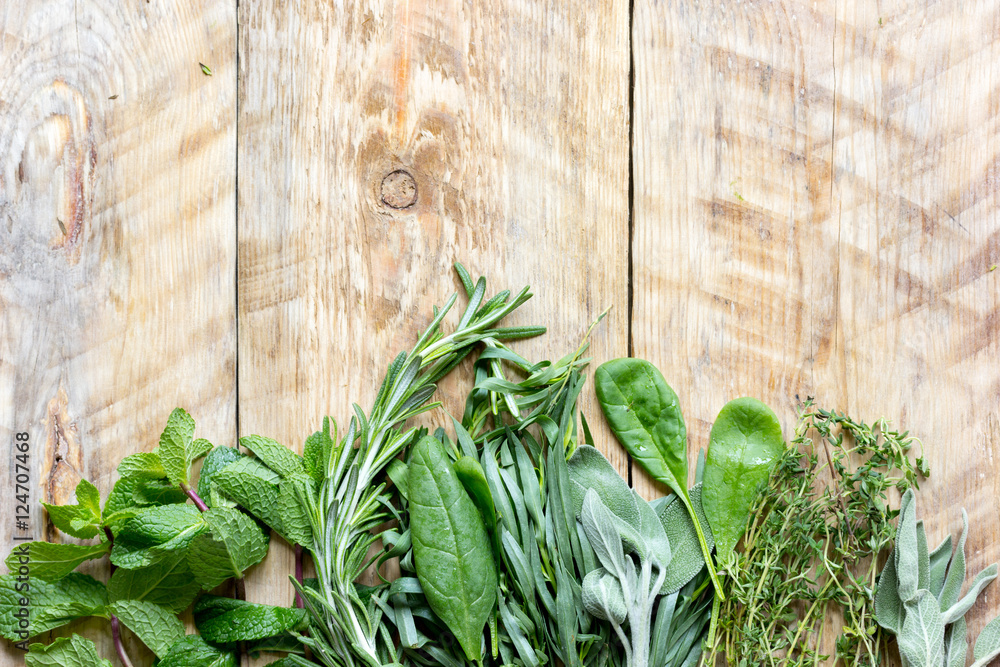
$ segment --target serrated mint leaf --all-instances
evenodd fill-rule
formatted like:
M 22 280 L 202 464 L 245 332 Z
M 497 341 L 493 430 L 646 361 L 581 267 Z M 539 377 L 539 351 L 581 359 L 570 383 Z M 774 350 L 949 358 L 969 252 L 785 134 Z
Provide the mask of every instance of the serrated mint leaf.
M 209 644 L 198 635 L 188 635 L 174 644 L 164 658 L 159 662 L 157 667 L 238 667 L 238 657 L 234 652 L 223 650 Z
M 188 564 L 203 589 L 207 590 L 215 587 L 230 578 L 239 578 L 247 568 L 261 561 L 267 552 L 268 540 L 257 523 L 239 510 L 219 507 L 210 509 L 203 515 L 210 528 L 210 532 L 203 533 L 191 546 L 188 552 Z
M 55 582 L 26 578 L 19 574 L 0 576 L 0 634 L 12 641 L 20 641 L 43 633 L 66 624 L 78 618 L 90 616 L 106 616 L 107 595 L 104 585 L 91 577 L 74 572 Z M 25 623 L 25 608 L 28 615 Z
M 29 567 L 30 577 L 50 581 L 59 579 L 67 575 L 82 563 L 106 555 L 109 550 L 109 545 L 105 543 L 93 545 L 59 544 L 43 542 L 32 542 L 22 544 L 15 548 L 5 561 L 10 572 L 17 572 L 22 565 Z
M 207 524 L 198 509 L 191 505 L 174 504 L 156 507 L 147 508 L 125 523 L 118 533 L 111 555 L 111 561 L 118 566 L 132 569 L 149 566 L 167 554 L 185 549 L 196 537 L 207 529 Z
M 47 646 L 38 643 L 30 645 L 24 661 L 26 667 L 112 667 L 112 663 L 100 657 L 93 642 L 77 635 L 73 635 L 69 637 L 58 638 L 51 644 Z
M 167 476 L 166 472 L 159 457 L 158 453 L 152 452 L 144 452 L 129 455 L 122 459 L 117 468 L 118 475 L 123 478 L 130 477 L 163 478 Z
M 303 466 L 312 479 L 318 484 L 322 483 L 325 478 L 325 465 L 335 445 L 336 433 L 336 424 L 328 417 L 324 417 L 322 430 L 314 433 L 306 439 L 303 451 Z M 333 423 L 334 434 L 331 434 L 331 423 Z
M 181 408 L 175 408 L 168 419 L 167 425 L 160 437 L 158 453 L 167 477 L 175 486 L 189 485 L 189 472 L 191 464 L 196 460 L 209 452 L 213 446 L 206 440 L 202 439 L 194 440 L 195 423 L 193 418 Z
M 148 567 L 133 569 L 118 568 L 110 578 L 107 589 L 110 602 L 130 600 L 148 601 L 164 607 L 174 613 L 179 613 L 188 607 L 200 591 L 201 587 L 188 567 L 186 555 L 173 554 L 165 557 L 155 564 Z
M 198 494 L 210 507 L 214 506 L 213 486 L 212 482 L 215 474 L 230 464 L 244 456 L 235 448 L 224 446 L 217 446 L 207 455 L 201 469 L 197 489 Z
M 147 601 L 122 600 L 109 604 L 109 610 L 145 644 L 158 658 L 164 658 L 173 644 L 185 636 L 184 625 L 172 612 L 163 607 Z
M 187 502 L 188 498 L 184 491 L 170 482 L 166 479 L 139 479 L 133 489 L 133 501 L 140 506 L 145 506 L 175 504 L 182 504 Z
M 95 537 L 100 529 L 101 517 L 99 493 L 95 486 L 85 479 L 81 479 L 76 488 L 76 496 L 78 503 L 74 505 L 52 505 L 42 502 L 53 524 L 59 530 L 77 538 L 88 539 Z
M 305 473 L 305 469 L 299 456 L 283 445 L 272 439 L 257 435 L 251 435 L 240 438 L 240 444 L 255 454 L 266 466 L 283 477 L 288 477 L 300 473 Z
M 314 506 L 315 502 L 312 479 L 303 473 L 299 473 L 282 481 L 279 486 L 279 503 L 278 510 L 281 525 L 279 531 L 286 540 L 294 544 L 298 544 L 308 547 L 312 546 L 312 530 L 309 518 L 309 507 Z
M 245 457 L 228 465 L 213 476 L 213 482 L 229 497 L 272 528 L 281 532 L 281 523 L 279 511 L 279 500 L 280 496 L 278 484 L 280 476 L 255 459 Z
M 202 636 L 208 641 L 225 644 L 229 643 L 262 639 L 291 631 L 303 630 L 308 624 L 306 610 L 255 604 L 238 600 L 213 596 L 204 596 L 196 604 L 194 610 L 195 622 Z

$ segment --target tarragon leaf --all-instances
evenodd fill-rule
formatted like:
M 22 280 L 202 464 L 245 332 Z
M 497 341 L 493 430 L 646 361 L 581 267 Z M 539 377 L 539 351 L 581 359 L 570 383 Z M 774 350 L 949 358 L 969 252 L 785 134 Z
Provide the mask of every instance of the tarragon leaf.
M 50 581 L 55 581 L 67 575 L 84 562 L 106 555 L 110 546 L 106 543 L 91 545 L 61 544 L 43 542 L 31 542 L 22 544 L 15 548 L 5 561 L 10 572 L 17 572 L 22 565 L 26 565 L 30 571 L 30 577 Z
M 163 607 L 147 601 L 129 600 L 122 600 L 109 604 L 109 610 L 145 644 L 158 657 L 162 658 L 166 656 L 171 646 L 185 636 L 184 626 L 174 613 Z
M 168 419 L 166 426 L 160 437 L 159 444 L 159 457 L 167 476 L 173 484 L 179 486 L 189 484 L 189 468 L 194 461 L 208 453 L 212 446 L 208 441 L 202 439 L 194 440 L 195 423 L 193 418 L 181 408 L 175 408 Z
M 497 586 L 496 567 L 488 538 L 479 512 L 457 478 L 442 444 L 435 438 L 426 435 L 415 446 L 410 457 L 409 490 L 410 526 L 417 574 L 430 606 L 454 634 L 468 659 L 480 661 L 483 630 L 496 602 Z
M 172 646 L 165 657 L 158 663 L 157 667 L 239 667 L 238 655 L 234 652 L 218 648 L 209 644 L 201 637 L 197 635 L 188 635 L 177 642 Z
M 203 589 L 207 590 L 219 585 L 229 578 L 241 578 L 246 569 L 262 560 L 267 553 L 268 541 L 258 524 L 239 510 L 219 507 L 210 509 L 203 515 L 210 528 L 210 532 L 203 533 L 193 542 L 188 552 L 188 566 Z
M 251 435 L 240 438 L 240 444 L 255 454 L 266 466 L 283 477 L 287 477 L 306 472 L 302 459 L 288 448 L 274 440 L 263 436 Z
M 106 616 L 107 594 L 103 584 L 89 576 L 74 572 L 55 582 L 46 582 L 42 580 L 19 580 L 18 575 L 0 575 L 0 634 L 12 641 L 20 641 L 43 633 L 66 624 L 78 618 L 90 616 Z M 20 603 L 26 593 L 30 594 L 30 604 L 26 607 Z M 28 618 L 23 618 L 26 611 Z
M 160 605 L 175 613 L 179 613 L 188 607 L 202 588 L 188 567 L 186 557 L 181 554 L 171 554 L 163 558 L 158 562 L 148 567 L 133 569 L 118 568 L 112 575 L 108 584 L 108 597 L 111 602 L 126 600 L 146 601 Z
M 212 596 L 203 596 L 194 607 L 195 622 L 202 636 L 209 641 L 222 644 L 263 639 L 291 631 L 304 630 L 308 623 L 307 612 L 303 609 L 299 609 L 256 604 L 234 599 Z
M 82 539 L 89 539 L 94 537 L 99 533 L 101 522 L 100 495 L 96 487 L 85 479 L 81 479 L 76 488 L 75 492 L 78 503 L 74 505 L 54 505 L 42 502 L 53 524 L 56 528 L 74 537 Z
M 112 667 L 112 663 L 100 657 L 94 643 L 89 640 L 74 634 L 69 637 L 58 638 L 51 644 L 47 646 L 39 643 L 32 644 L 28 647 L 29 651 L 24 658 L 25 667 Z

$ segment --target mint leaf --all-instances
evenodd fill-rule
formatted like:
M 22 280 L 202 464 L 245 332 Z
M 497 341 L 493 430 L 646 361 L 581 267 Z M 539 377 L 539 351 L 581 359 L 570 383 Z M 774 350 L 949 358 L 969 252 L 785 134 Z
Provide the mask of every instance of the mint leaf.
M 188 566 L 186 557 L 176 554 L 164 557 L 158 562 L 148 567 L 133 569 L 118 568 L 108 582 L 108 597 L 111 602 L 126 600 L 146 601 L 160 605 L 174 613 L 179 613 L 188 607 L 200 591 L 201 587 Z
M 302 459 L 288 448 L 272 439 L 257 435 L 251 435 L 240 438 L 240 444 L 250 450 L 268 467 L 283 477 L 288 477 L 300 473 L 305 473 Z
M 52 522 L 57 529 L 72 536 L 83 539 L 91 539 L 99 533 L 101 520 L 100 495 L 96 487 L 85 479 L 81 479 L 76 488 L 76 496 L 78 503 L 74 505 L 52 505 L 42 502 Z
M 147 601 L 123 600 L 109 604 L 109 610 L 151 650 L 160 658 L 164 658 L 173 644 L 185 636 L 184 625 L 172 612 L 163 607 Z
M 336 433 L 336 425 L 333 421 L 334 434 L 331 436 L 331 424 L 332 420 L 328 417 L 324 417 L 322 430 L 314 433 L 306 439 L 303 452 L 303 466 L 307 472 L 317 484 L 321 484 L 325 478 L 326 473 L 325 466 L 335 445 Z
M 210 507 L 215 505 L 212 492 L 214 475 L 228 465 L 244 457 L 236 448 L 224 446 L 216 446 L 207 456 L 201 468 L 197 490 L 198 494 Z
M 100 657 L 93 642 L 77 635 L 55 639 L 53 643 L 47 646 L 37 643 L 30 645 L 24 661 L 26 667 L 112 667 L 112 663 Z
M 18 572 L 21 566 L 28 566 L 30 577 L 50 581 L 59 579 L 67 575 L 83 562 L 108 554 L 109 546 L 105 543 L 93 545 L 59 544 L 43 542 L 29 542 L 16 547 L 5 561 L 10 572 Z
M 208 590 L 233 577 L 239 578 L 247 568 L 261 561 L 267 552 L 268 540 L 259 526 L 247 515 L 236 509 L 218 507 L 211 509 L 203 515 L 211 530 L 199 536 L 188 552 L 188 564 L 203 589 Z
M 74 572 L 55 582 L 23 578 L 19 575 L 0 575 L 0 635 L 12 641 L 20 641 L 66 624 L 78 618 L 89 616 L 106 616 L 107 595 L 104 585 L 89 576 Z M 24 618 L 25 609 L 29 617 Z
M 273 528 L 281 533 L 281 521 L 278 507 L 280 495 L 278 484 L 281 477 L 257 460 L 248 457 L 244 457 L 228 465 L 213 476 L 213 484 L 244 508 Z
M 199 635 L 188 635 L 173 645 L 165 657 L 159 662 L 157 667 L 238 667 L 238 660 L 235 653 L 217 648 L 207 643 Z
M 157 452 L 145 452 L 129 455 L 122 459 L 117 468 L 118 475 L 123 478 L 134 476 L 152 478 L 165 478 L 167 474 Z
M 175 504 L 156 507 L 147 508 L 124 524 L 118 534 L 111 555 L 111 561 L 118 566 L 132 569 L 151 565 L 168 553 L 186 549 L 196 537 L 207 529 L 207 525 L 198 509 L 192 505 L 183 505 Z
M 285 539 L 292 543 L 312 547 L 312 530 L 309 518 L 309 508 L 315 505 L 315 501 L 312 478 L 303 473 L 299 473 L 282 481 L 279 487 L 278 513 L 280 517 L 280 532 Z
M 194 609 L 195 623 L 204 638 L 209 641 L 219 643 L 229 643 L 262 639 L 281 634 L 288 631 L 296 631 L 304 629 L 308 623 L 306 611 L 302 609 L 278 607 L 213 596 L 203 596 L 196 604 Z
M 132 491 L 134 502 L 140 506 L 164 505 L 169 504 L 182 504 L 187 502 L 188 498 L 184 491 L 171 483 L 166 479 L 139 479 Z
M 192 462 L 211 451 L 212 445 L 207 440 L 201 439 L 197 440 L 193 439 L 195 424 L 194 420 L 187 412 L 180 408 L 175 408 L 168 419 L 166 426 L 160 437 L 159 456 L 167 476 L 174 485 L 179 486 L 189 484 L 189 470 Z

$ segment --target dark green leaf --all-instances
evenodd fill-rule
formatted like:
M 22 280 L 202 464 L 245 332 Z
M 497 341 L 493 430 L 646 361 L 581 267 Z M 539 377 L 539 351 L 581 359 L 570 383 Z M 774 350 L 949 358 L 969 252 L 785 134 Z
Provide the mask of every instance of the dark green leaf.
M 200 471 L 197 489 L 198 494 L 211 508 L 211 503 L 214 476 L 221 470 L 231 463 L 244 457 L 236 448 L 224 446 L 217 446 L 206 456 Z
M 184 624 L 169 610 L 148 601 L 120 600 L 109 605 L 109 610 L 151 650 L 160 658 L 164 658 L 173 644 L 185 636 Z
M 237 654 L 231 651 L 218 648 L 209 644 L 198 635 L 188 635 L 174 644 L 170 649 L 165 658 L 158 663 L 157 667 L 239 667 L 239 660 Z
M 302 459 L 288 448 L 272 439 L 257 435 L 251 435 L 240 438 L 240 444 L 252 452 L 269 468 L 283 477 L 289 477 L 293 475 L 306 473 Z
M 117 537 L 111 555 L 112 562 L 120 567 L 133 568 L 149 566 L 167 554 L 187 548 L 196 537 L 208 528 L 202 514 L 192 505 L 175 505 L 162 506 L 147 508 L 124 524 Z
M 142 452 L 129 455 L 122 459 L 117 468 L 118 475 L 123 478 L 130 477 L 163 478 L 167 476 L 166 472 L 164 468 L 157 452 Z
M 236 509 L 218 507 L 210 509 L 202 515 L 211 530 L 198 536 L 188 551 L 188 566 L 203 589 L 207 590 L 215 587 L 230 578 L 239 578 L 251 566 L 261 561 L 267 552 L 268 541 L 260 527 L 247 515 Z
M 13 550 L 6 560 L 6 565 L 11 572 L 16 572 L 21 565 L 28 565 L 31 577 L 48 581 L 54 581 L 67 575 L 84 562 L 106 555 L 110 549 L 107 543 L 92 545 L 58 544 L 43 542 L 31 542 L 20 545 Z
M 297 631 L 305 629 L 308 620 L 305 610 L 249 603 L 244 601 L 212 596 L 203 596 L 196 604 L 194 610 L 195 622 L 202 636 L 209 641 L 222 644 L 263 639 L 289 631 Z
M 108 595 L 111 602 L 126 600 L 148 601 L 164 607 L 177 614 L 187 608 L 202 588 L 187 565 L 187 558 L 182 554 L 172 554 L 163 558 L 155 564 L 148 567 L 133 569 L 118 568 L 112 575 L 108 584 Z
M 213 483 L 241 506 L 272 528 L 280 532 L 282 527 L 279 511 L 280 494 L 278 484 L 280 476 L 255 459 L 245 457 L 228 465 L 213 476 Z
M 90 616 L 106 616 L 107 595 L 104 585 L 89 576 L 74 572 L 55 582 L 46 582 L 42 580 L 17 580 L 22 575 L 16 574 L 0 576 L 0 634 L 12 641 L 20 641 L 29 637 L 18 634 L 23 630 L 23 610 L 28 609 L 28 636 L 35 636 L 66 624 L 78 618 Z M 28 599 L 27 605 L 21 602 Z
M 671 496 L 672 502 L 668 502 L 658 514 L 671 548 L 672 556 L 661 593 L 665 595 L 679 590 L 696 576 L 704 567 L 705 561 L 692 520 L 686 509 L 676 496 Z M 713 533 L 702 508 L 702 485 L 695 485 L 689 492 L 692 504 L 701 523 L 704 536 L 710 549 L 715 545 Z
M 314 433 L 306 439 L 303 451 L 303 465 L 306 471 L 317 484 L 321 484 L 325 478 L 326 472 L 325 467 L 331 453 L 336 446 L 336 424 L 328 417 L 324 417 L 322 430 Z M 333 424 L 333 433 L 331 433 L 331 424 Z

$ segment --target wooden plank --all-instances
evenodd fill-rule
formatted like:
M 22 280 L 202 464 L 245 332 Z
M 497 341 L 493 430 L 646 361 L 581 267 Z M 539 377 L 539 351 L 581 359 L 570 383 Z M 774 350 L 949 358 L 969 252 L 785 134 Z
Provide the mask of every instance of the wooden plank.
M 595 9 L 587 2 L 523 4 L 495 0 L 472 4 L 452 2 L 355 3 L 301 7 L 275 1 L 247 3 L 240 7 L 239 235 L 240 431 L 265 433 L 297 447 L 327 413 L 346 421 L 351 401 L 369 406 L 386 365 L 397 351 L 409 348 L 430 319 L 430 308 L 460 287 L 450 267 L 457 259 L 490 279 L 494 290 L 532 285 L 537 295 L 511 323 L 543 323 L 551 329 L 543 339 L 516 345 L 524 355 L 554 357 L 575 348 L 590 322 L 608 305 L 616 308 L 594 335 L 592 352 L 598 361 L 626 353 L 628 6 L 622 1 Z M 251 576 L 248 588 L 253 599 L 290 600 L 291 556 L 274 547 L 267 563 Z M 456 414 L 469 383 L 466 377 L 444 389 L 446 404 Z M 389 179 L 407 187 L 382 191 L 383 179 L 400 169 L 409 175 Z M 628 461 L 605 439 L 616 465 L 625 473 Z
M 235 10 L 229 2 L 118 3 L 27 0 L 0 4 L 0 213 L 0 438 L 7 453 L 16 431 L 31 434 L 31 530 L 15 531 L 9 503 L 0 534 L 9 549 L 14 535 L 56 538 L 37 502 L 72 502 L 76 482 L 84 476 L 106 493 L 115 480 L 118 460 L 129 453 L 153 448 L 172 408 L 182 404 L 197 418 L 200 434 L 220 444 L 233 444 L 235 428 Z M 103 656 L 113 656 L 107 621 L 68 626 L 96 640 Z M 23 655 L 4 642 L 0 665 L 23 665 Z M 149 664 L 152 656 L 136 643 L 129 646 L 137 665 Z M 4 490 L 14 490 L 13 458 L 4 464 Z M 199 61 L 211 66 L 213 77 L 202 74 Z M 94 576 L 107 578 L 106 564 Z
M 960 505 L 968 508 L 973 527 L 969 547 L 972 570 L 1000 560 L 998 422 L 1000 395 L 1000 275 L 988 269 L 1000 259 L 1000 221 L 997 217 L 999 12 L 991 2 L 885 3 L 794 2 L 691 3 L 638 1 L 634 17 L 635 107 L 634 351 L 657 364 L 680 395 L 694 446 L 705 447 L 713 417 L 728 399 L 754 394 L 774 407 L 787 428 L 793 423 L 796 396 L 816 395 L 819 402 L 871 420 L 883 414 L 924 440 L 933 475 L 917 496 L 932 539 L 960 527 Z M 970 614 L 970 637 L 1000 610 L 995 592 Z

